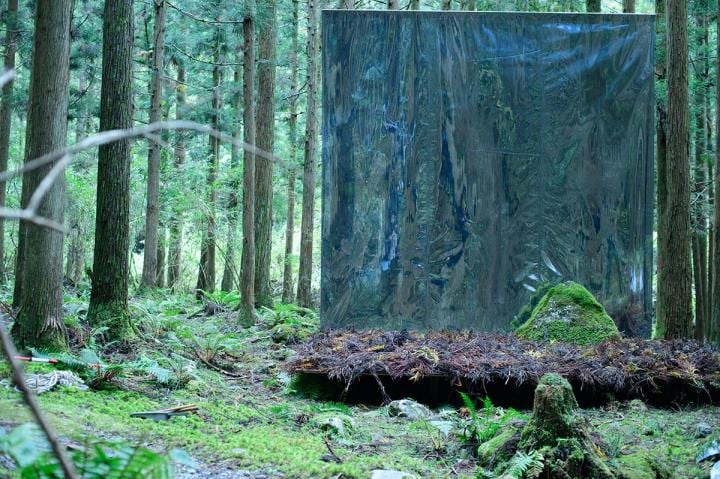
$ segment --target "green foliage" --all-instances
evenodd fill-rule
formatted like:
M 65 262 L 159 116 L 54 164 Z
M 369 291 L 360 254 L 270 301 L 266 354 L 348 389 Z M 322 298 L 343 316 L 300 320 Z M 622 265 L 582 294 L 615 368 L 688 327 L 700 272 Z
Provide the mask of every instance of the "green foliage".
M 522 338 L 540 341 L 558 341 L 584 345 L 596 344 L 619 337 L 619 332 L 614 322 L 590 292 L 581 285 L 570 281 L 553 286 L 543 297 L 534 309 L 530 318 L 516 330 L 515 334 Z
M 533 479 L 538 478 L 543 471 L 544 467 L 544 459 L 542 454 L 538 451 L 532 451 L 527 454 L 519 450 L 508 463 L 500 479 Z
M 201 290 L 202 295 L 206 300 L 219 305 L 228 310 L 233 310 L 240 306 L 241 297 L 239 292 L 235 290 L 226 292 L 226 291 L 219 290 L 211 292 Z
M 70 455 L 81 479 L 134 479 L 138 478 L 157 479 L 168 479 L 175 476 L 174 463 L 192 464 L 189 456 L 180 450 L 171 450 L 167 456 L 124 442 L 109 442 L 105 441 L 91 444 Z M 0 450 L 14 461 L 18 467 L 13 476 L 22 479 L 53 479 L 63 477 L 62 470 L 54 455 L 50 454 L 50 448 L 35 425 L 30 423 L 19 426 L 0 438 Z
M 513 409 L 508 409 L 498 408 L 493 405 L 491 400 L 487 397 L 482 400 L 482 409 L 479 410 L 471 398 L 463 392 L 459 392 L 462 402 L 468 412 L 469 418 L 463 422 L 461 429 L 462 431 L 461 437 L 466 442 L 473 445 L 480 445 L 494 438 L 500 429 L 513 419 L 522 419 L 524 416 Z

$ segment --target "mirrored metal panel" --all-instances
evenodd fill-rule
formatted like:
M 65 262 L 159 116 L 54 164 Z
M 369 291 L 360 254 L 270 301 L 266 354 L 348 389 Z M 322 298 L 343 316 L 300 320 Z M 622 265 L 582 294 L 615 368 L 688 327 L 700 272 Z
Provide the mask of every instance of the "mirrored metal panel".
M 323 11 L 323 184 L 321 314 L 323 327 L 406 329 L 439 329 L 510 330 L 510 321 L 540 284 L 575 279 L 593 292 L 627 334 L 649 336 L 651 319 L 654 93 L 654 16 L 638 15 L 351 11 Z

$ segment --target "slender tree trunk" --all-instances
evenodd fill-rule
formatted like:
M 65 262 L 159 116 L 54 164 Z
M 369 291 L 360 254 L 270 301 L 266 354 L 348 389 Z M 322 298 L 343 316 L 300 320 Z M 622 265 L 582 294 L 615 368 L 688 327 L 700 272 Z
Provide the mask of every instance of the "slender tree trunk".
M 130 320 L 128 308 L 128 291 L 130 224 L 130 183 L 131 145 L 129 140 L 122 140 L 99 147 L 95 246 L 91 297 L 88 315 L 89 322 L 94 326 L 108 326 L 107 340 L 124 339 L 130 332 Z M 133 21 L 133 2 L 125 0 L 106 0 L 103 18 L 103 59 L 100 116 L 100 131 L 132 127 L 132 81 L 134 28 Z
M 201 245 L 201 256 L 195 297 L 202 298 L 202 291 L 210 292 L 214 291 L 216 282 L 216 219 L 217 193 L 216 186 L 220 144 L 219 139 L 209 135 L 209 159 L 207 175 L 208 197 L 206 216 L 206 229 L 203 233 Z M 220 86 L 222 81 L 220 64 L 222 60 L 221 50 L 222 46 L 219 29 L 216 34 L 213 75 L 213 104 L 211 122 L 213 128 L 217 130 L 219 126 L 219 119 L 221 104 L 221 97 Z
M 658 231 L 658 240 L 666 243 L 667 256 L 664 261 L 665 273 L 658 279 L 663 282 L 661 290 L 662 295 L 658 297 L 663 315 L 659 320 L 664 323 L 664 338 L 689 338 L 692 329 L 690 239 L 689 174 L 688 150 L 689 146 L 688 77 L 688 48 L 687 5 L 686 0 L 668 0 L 667 46 L 668 92 L 667 169 L 667 230 Z
M 166 272 L 166 258 L 167 236 L 167 232 L 165 226 L 160 222 L 158 230 L 158 238 L 156 279 L 156 286 L 160 288 L 165 288 L 167 284 L 165 270 Z
M 297 151 L 297 121 L 298 117 L 297 108 L 299 94 L 298 89 L 298 54 L 299 0 L 292 0 L 292 34 L 290 58 L 291 76 L 291 82 L 289 104 L 289 133 L 290 153 L 288 174 L 287 193 L 288 201 L 286 223 L 282 300 L 285 304 L 293 301 L 293 285 L 292 260 L 294 241 L 294 223 L 296 196 L 295 192 Z M 352 2 L 347 2 L 350 4 L 345 8 L 353 8 Z
M 302 306 L 311 307 L 312 299 L 311 295 L 312 273 L 315 192 L 315 173 L 317 133 L 317 82 L 318 78 L 317 67 L 318 33 L 317 27 L 318 17 L 318 0 L 308 0 L 307 67 L 307 93 L 306 124 L 304 158 L 303 185 L 302 219 L 301 228 L 300 260 L 298 282 L 297 302 Z
M 711 340 L 716 342 L 720 341 L 720 230 L 720 115 L 720 82 L 716 79 L 715 83 L 716 89 L 715 143 L 714 193 L 713 247 L 713 261 L 712 296 L 714 299 L 712 305 L 712 311 Z M 720 55 L 717 54 L 720 50 L 720 35 L 716 35 L 717 41 L 716 46 L 716 71 L 720 72 Z M 720 7 L 716 16 L 717 28 L 720 29 Z
M 711 159 L 713 140 L 712 131 L 713 127 L 710 100 L 711 91 L 706 83 L 705 102 L 705 112 L 706 116 L 705 123 L 705 143 L 708 156 L 706 161 L 708 186 L 707 202 L 708 212 L 708 253 L 706 283 L 706 307 L 705 338 L 711 338 L 713 305 L 714 301 L 712 288 L 714 273 L 714 244 L 715 240 L 714 225 L 714 169 L 713 167 L 714 163 Z M 710 70 L 709 55 L 706 54 L 707 69 L 709 75 Z M 707 53 L 711 52 L 709 47 L 708 47 Z
M 635 4 L 635 0 L 623 0 L 623 12 L 626 13 L 635 13 L 636 9 Z
M 168 287 L 175 291 L 179 290 L 180 282 L 182 255 L 183 228 L 182 209 L 174 204 L 171 210 L 169 247 L 168 270 Z M 182 120 L 186 102 L 185 69 L 182 63 L 176 62 L 177 69 L 176 98 L 175 116 L 176 120 Z M 176 130 L 175 135 L 174 162 L 174 171 L 176 175 L 180 175 L 184 166 L 186 154 L 184 132 Z
M 2 97 L 0 109 L 0 171 L 7 171 L 9 154 L 9 147 L 12 117 L 12 111 L 13 81 L 9 81 L 2 87 Z M 15 69 L 15 59 L 17 48 L 17 20 L 18 0 L 8 0 L 8 7 L 6 19 L 6 29 L 4 63 L 5 71 Z M 0 219 L 0 284 L 4 284 L 6 280 L 4 239 L 5 233 L 4 220 Z M 0 207 L 4 207 L 6 198 L 6 182 L 0 182 Z
M 235 248 L 239 216 L 238 193 L 241 183 L 239 176 L 240 156 L 241 152 L 237 144 L 233 144 L 231 152 L 231 178 L 228 205 L 228 233 L 226 247 L 225 266 L 221 286 L 222 291 L 231 291 L 237 287 L 237 270 L 235 262 Z M 236 90 L 233 96 L 233 106 L 235 117 L 234 121 L 233 138 L 237 141 L 241 141 L 242 113 L 242 93 L 240 89 L 242 76 L 241 63 L 242 48 L 238 45 L 236 52 L 236 64 L 234 74 L 234 83 Z
M 601 12 L 601 0 L 586 0 L 586 11 L 589 12 Z
M 255 155 L 246 149 L 243 155 L 243 243 L 241 262 L 241 303 L 239 309 L 239 323 L 248 326 L 255 322 L 255 299 L 254 295 L 255 261 L 255 245 L 254 222 L 255 200 Z M 243 22 L 244 48 L 243 75 L 243 118 L 244 142 L 250 145 L 255 145 L 255 106 L 253 97 L 255 70 L 255 0 L 246 0 L 246 9 L 248 13 Z
M 276 9 L 275 0 L 265 0 L 263 28 L 258 39 L 259 48 L 257 124 L 257 145 L 259 149 L 270 153 L 274 152 L 274 129 L 276 54 L 277 37 L 276 32 Z M 256 157 L 255 224 L 255 301 L 257 306 L 272 307 L 272 299 L 270 284 L 270 274 L 272 231 L 272 213 L 273 195 L 272 187 L 273 161 L 260 157 Z
M 667 231 L 667 152 L 666 148 L 667 136 L 667 109 L 666 98 L 658 97 L 656 108 L 656 140 L 657 150 L 656 154 L 657 184 L 656 192 L 657 196 L 657 231 Z M 656 36 L 659 41 L 656 51 L 656 81 L 663 86 L 666 82 L 666 27 L 665 8 L 666 0 L 656 0 Z M 656 295 L 659 299 L 664 293 L 663 289 L 666 279 L 661 279 L 666 275 L 665 260 L 668 254 L 666 250 L 667 242 L 657 240 L 657 288 Z M 655 336 L 660 338 L 664 337 L 665 331 L 664 314 L 661 301 L 657 300 L 656 305 L 656 327 Z
M 69 55 L 71 4 L 70 0 L 37 0 L 35 8 L 35 23 L 28 109 L 27 114 L 25 163 L 66 146 L 68 100 Z M 63 256 L 63 233 L 31 224 L 25 223 L 21 229 L 20 246 L 22 252 L 18 266 L 21 296 L 16 299 L 20 307 L 12 332 L 17 344 L 22 348 L 65 349 L 66 343 L 61 309 L 62 303 Z M 64 175 L 60 174 L 36 210 L 38 215 L 62 224 L 65 186 Z M 54 162 L 23 174 L 22 206 L 27 206 L 31 195 L 54 166 Z
M 150 141 L 148 149 L 148 159 L 145 237 L 145 243 L 142 278 L 141 283 L 144 287 L 152 287 L 156 286 L 159 215 L 160 154 L 160 147 L 157 143 Z M 151 89 L 151 103 L 149 119 L 150 124 L 161 120 L 162 87 L 165 25 L 165 17 L 166 7 L 165 0 L 153 0 L 154 10 L 153 45 Z

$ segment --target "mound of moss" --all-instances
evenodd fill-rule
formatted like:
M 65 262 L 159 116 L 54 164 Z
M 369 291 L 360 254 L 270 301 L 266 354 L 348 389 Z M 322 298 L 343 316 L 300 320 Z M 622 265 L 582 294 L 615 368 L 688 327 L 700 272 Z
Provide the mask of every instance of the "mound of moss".
M 603 307 L 586 288 L 576 282 L 565 282 L 552 287 L 535 307 L 529 319 L 516 330 L 515 334 L 521 338 L 539 341 L 556 341 L 572 343 L 582 345 L 592 345 L 618 338 L 619 332 L 613 320 L 609 316 Z

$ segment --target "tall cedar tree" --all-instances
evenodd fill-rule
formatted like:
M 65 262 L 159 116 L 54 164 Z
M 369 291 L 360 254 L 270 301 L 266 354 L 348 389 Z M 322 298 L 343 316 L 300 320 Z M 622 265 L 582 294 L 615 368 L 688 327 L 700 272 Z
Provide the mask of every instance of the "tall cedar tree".
M 209 150 L 207 172 L 208 199 L 205 212 L 206 228 L 203 232 L 201 244 L 201 253 L 196 290 L 196 294 L 198 298 L 202 297 L 203 291 L 210 292 L 214 291 L 216 282 L 216 237 L 217 231 L 216 218 L 217 192 L 216 185 L 219 161 L 220 143 L 219 139 L 209 134 Z M 220 86 L 222 82 L 222 76 L 220 64 L 222 60 L 221 52 L 223 47 L 220 29 L 216 29 L 214 46 L 213 89 L 213 94 L 211 120 L 211 125 L 214 130 L 218 130 L 221 104 L 221 95 Z
M 656 161 L 657 177 L 656 181 L 657 209 L 657 231 L 667 231 L 667 199 L 667 99 L 658 95 L 656 109 Z M 656 0 L 656 36 L 658 40 L 656 55 L 656 81 L 662 84 L 666 83 L 667 75 L 666 46 L 667 41 L 666 32 L 666 0 Z M 664 295 L 663 287 L 668 280 L 662 279 L 666 274 L 667 242 L 658 240 L 657 251 L 657 287 L 656 294 L 659 299 Z M 659 319 L 665 317 L 662 308 L 662 304 L 659 300 L 656 305 L 656 316 L 657 320 L 656 336 L 664 337 L 664 322 Z
M 290 150 L 287 186 L 287 194 L 288 200 L 287 209 L 285 239 L 285 249 L 283 277 L 282 302 L 287 303 L 292 302 L 293 294 L 292 259 L 294 244 L 294 223 L 296 196 L 295 187 L 297 170 L 296 166 L 297 148 L 297 124 L 298 114 L 297 107 L 299 98 L 298 85 L 298 56 L 299 10 L 299 0 L 292 0 L 292 31 L 290 59 L 291 77 L 289 104 L 289 139 Z M 352 0 L 341 0 L 340 8 L 352 9 Z
M 311 306 L 312 263 L 315 197 L 315 179 L 317 132 L 317 95 L 318 63 L 317 59 L 318 45 L 318 0 L 308 0 L 307 47 L 307 91 L 306 124 L 304 156 L 302 216 L 297 301 L 300 305 L 307 307 Z
M 257 147 L 270 154 L 274 151 L 275 104 L 274 100 L 275 90 L 277 31 L 276 24 L 276 0 L 265 0 L 263 17 L 265 21 L 258 37 L 259 54 L 258 73 L 257 135 Z M 272 190 L 273 160 L 256 156 L 255 225 L 255 301 L 257 306 L 272 307 L 272 296 L 270 288 L 270 277 L 273 189 Z
M 245 148 L 243 158 L 243 244 L 241 262 L 241 302 L 239 306 L 239 323 L 246 326 L 255 323 L 255 297 L 254 293 L 255 261 L 254 217 L 255 205 L 255 154 L 251 151 Z M 246 0 L 246 13 L 243 23 L 244 53 L 243 66 L 243 126 L 244 142 L 249 145 L 255 145 L 255 108 L 254 97 L 255 59 L 255 0 Z
M 716 137 L 714 183 L 714 204 L 715 208 L 713 226 L 713 256 L 712 260 L 713 264 L 712 293 L 714 300 L 712 303 L 712 322 L 709 335 L 711 340 L 716 342 L 720 341 L 720 82 L 716 79 L 715 83 L 716 89 L 716 114 L 715 129 Z M 716 35 L 716 53 L 720 51 L 720 35 Z M 718 72 L 720 72 L 720 55 L 716 54 L 716 67 Z M 716 18 L 717 26 L 720 30 L 720 3 Z
M 181 271 L 183 228 L 182 209 L 175 205 L 171 211 L 170 228 L 168 270 L 168 275 L 167 286 L 174 291 L 178 291 Z M 186 73 L 184 64 L 180 61 L 175 61 L 177 73 L 176 82 L 176 95 L 175 120 L 182 120 L 184 113 L 186 102 Z M 174 155 L 174 167 L 176 176 L 180 174 L 184 166 L 186 155 L 184 132 L 176 130 L 174 134 L 175 138 Z
M 667 254 L 659 280 L 662 284 L 658 298 L 659 305 L 658 330 L 666 339 L 690 337 L 692 329 L 692 307 L 691 294 L 689 167 L 688 57 L 687 0 L 669 0 L 667 4 L 668 13 L 667 38 L 668 111 L 667 140 L 667 204 L 665 230 L 658 230 L 658 241 L 666 243 L 665 250 Z
M 160 159 L 160 145 L 151 140 L 148 145 L 148 161 L 147 184 L 145 228 L 145 244 L 142 277 L 142 285 L 146 287 L 153 287 L 157 285 L 157 259 L 159 216 Z M 166 4 L 165 0 L 153 0 L 154 10 L 152 73 L 150 88 L 151 92 L 151 100 L 149 122 L 154 123 L 161 120 L 161 110 L 163 82 L 163 66 Z
M 35 10 L 35 26 L 27 117 L 25 162 L 65 147 L 67 128 L 70 29 L 72 0 L 37 0 Z M 20 226 L 17 260 L 15 301 L 20 307 L 12 332 L 20 348 L 64 349 L 66 345 L 62 315 L 63 247 L 63 232 L 23 222 Z M 64 194 L 65 187 L 64 174 L 60 174 L 38 206 L 37 214 L 61 224 L 63 220 Z M 23 174 L 22 205 L 26 207 L 33 193 L 56 163 L 52 163 Z
M 240 88 L 242 76 L 242 48 L 239 41 L 236 47 L 236 62 L 233 81 L 236 89 L 233 95 L 233 109 L 234 113 L 233 134 L 234 142 L 232 146 L 231 153 L 229 196 L 227 205 L 228 225 L 225 260 L 225 265 L 221 285 L 221 289 L 226 292 L 235 289 L 237 282 L 236 256 L 235 249 L 239 216 L 238 203 L 238 191 L 240 187 L 239 175 L 240 157 L 241 150 L 238 143 L 241 139 L 242 129 L 242 92 Z
M 130 331 L 130 321 L 128 307 L 128 285 L 130 226 L 130 182 L 131 144 L 127 138 L 99 147 L 95 241 L 92 286 L 88 317 L 91 325 L 108 327 L 108 339 L 123 339 Z M 133 2 L 125 0 L 106 0 L 103 18 L 103 61 L 100 106 L 100 130 L 126 129 L 132 126 L 133 43 L 134 39 Z
M 12 117 L 13 81 L 9 81 L 3 86 L 0 110 L 0 171 L 7 171 Z M 18 0 L 8 0 L 8 9 L 6 15 L 6 29 L 4 59 L 4 66 L 6 72 L 15 69 L 15 59 L 17 48 L 17 20 Z M 5 253 L 4 242 L 5 232 L 4 221 L 0 220 L 0 282 L 5 283 Z M 6 182 L 0 182 L 0 207 L 4 207 L 6 198 Z

